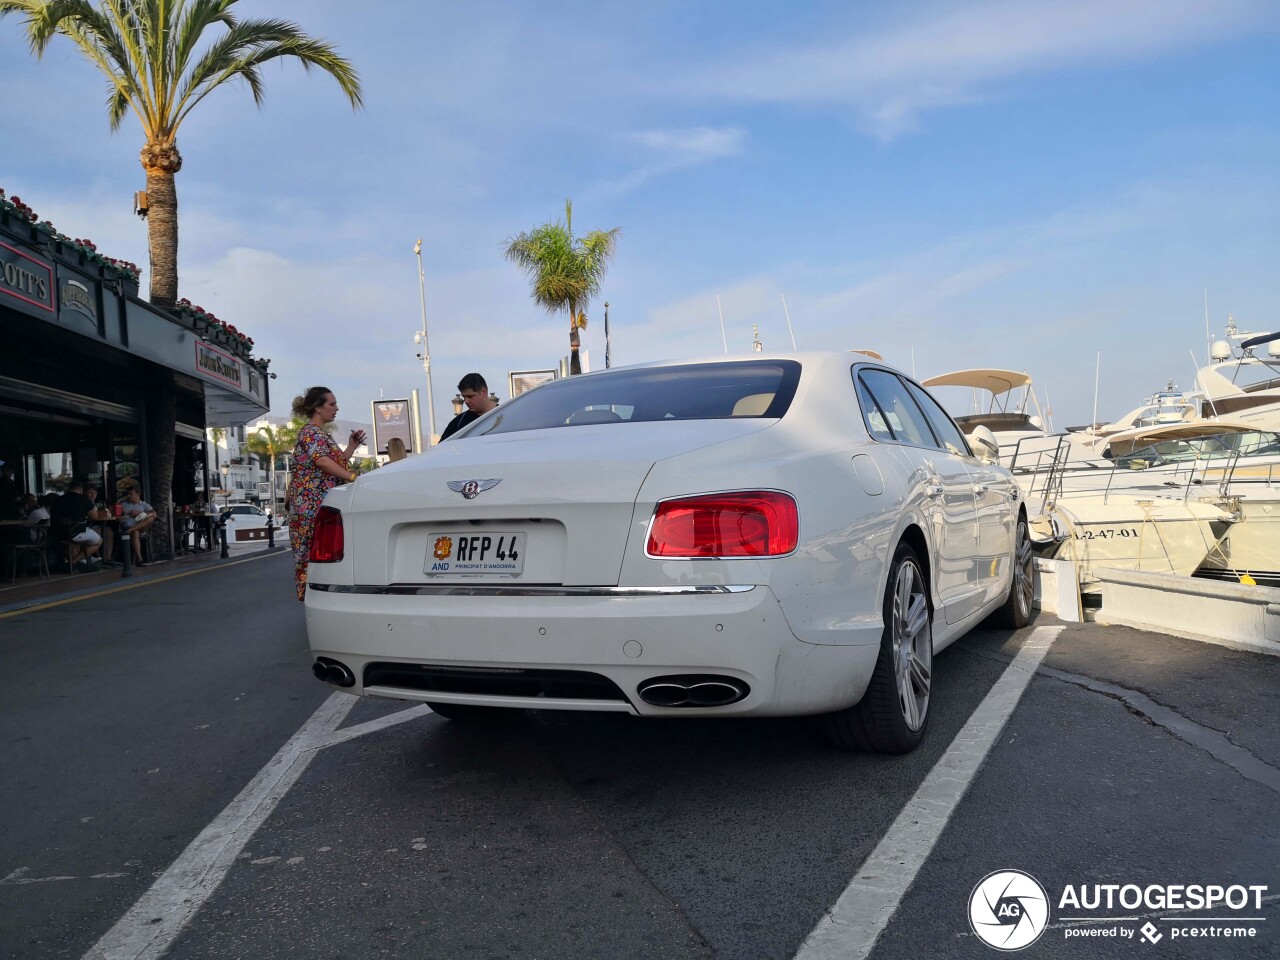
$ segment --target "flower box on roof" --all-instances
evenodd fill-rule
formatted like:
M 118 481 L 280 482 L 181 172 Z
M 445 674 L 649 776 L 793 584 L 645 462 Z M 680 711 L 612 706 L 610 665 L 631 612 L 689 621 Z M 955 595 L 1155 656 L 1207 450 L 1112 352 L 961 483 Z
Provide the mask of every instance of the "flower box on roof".
M 30 232 L 32 245 L 46 247 L 50 253 L 98 274 L 105 280 L 118 283 L 121 293 L 137 297 L 141 270 L 136 264 L 101 255 L 92 240 L 70 237 L 62 233 L 48 220 L 40 221 L 38 215 L 17 196 L 9 197 L 0 187 L 0 216 L 8 226 L 18 226 Z M 179 323 L 208 340 L 228 350 L 241 359 L 252 362 L 253 339 L 183 297 L 172 311 Z M 254 363 L 265 373 L 268 361 Z

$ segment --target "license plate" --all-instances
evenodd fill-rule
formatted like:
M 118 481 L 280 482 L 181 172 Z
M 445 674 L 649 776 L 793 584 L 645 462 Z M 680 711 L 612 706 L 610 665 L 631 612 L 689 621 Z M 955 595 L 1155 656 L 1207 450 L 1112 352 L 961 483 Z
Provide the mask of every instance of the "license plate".
M 502 576 L 518 577 L 522 572 L 525 555 L 525 534 L 509 532 L 489 532 L 480 534 L 430 533 L 424 571 L 428 576 L 457 575 Z

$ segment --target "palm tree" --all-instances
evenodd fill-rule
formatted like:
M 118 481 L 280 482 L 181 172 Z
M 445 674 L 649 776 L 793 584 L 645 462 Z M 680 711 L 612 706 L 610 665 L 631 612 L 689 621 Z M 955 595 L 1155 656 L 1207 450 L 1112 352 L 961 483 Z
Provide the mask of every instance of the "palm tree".
M 230 11 L 238 0 L 100 0 L 97 8 L 86 0 L 0 0 L 0 17 L 13 12 L 24 15 L 27 38 L 34 54 L 41 58 L 55 35 L 67 36 L 108 79 L 107 117 L 114 132 L 130 110 L 138 117 L 145 138 L 140 160 L 146 175 L 150 300 L 155 306 L 173 309 L 178 297 L 178 227 L 175 177 L 183 162 L 176 143 L 180 125 L 200 101 L 233 79 L 242 79 L 259 106 L 263 98 L 262 66 L 277 59 L 294 58 L 306 69 L 317 68 L 332 75 L 355 108 L 362 104 L 361 82 L 351 65 L 329 43 L 309 37 L 293 22 L 274 19 L 240 20 Z M 152 439 L 149 473 L 151 499 L 158 505 L 157 541 L 168 540 L 176 413 L 175 387 L 163 382 L 146 391 L 146 432 Z M 207 30 L 211 41 L 198 51 Z M 215 24 L 226 30 L 213 38 Z
M 175 175 L 184 164 L 176 143 L 179 127 L 195 106 L 216 89 L 237 78 L 244 81 L 257 104 L 263 100 L 262 66 L 270 61 L 293 57 L 308 69 L 315 67 L 332 75 L 355 108 L 362 104 L 361 82 L 351 65 L 326 42 L 310 38 L 293 22 L 271 19 L 240 20 L 230 11 L 238 0 L 190 0 L 181 3 L 156 0 L 101 0 L 96 8 L 86 0 L 0 0 L 0 15 L 24 13 L 27 38 L 34 53 L 40 58 L 55 35 L 66 35 L 108 79 L 108 119 L 113 132 L 130 110 L 140 119 L 145 142 L 139 158 L 146 174 L 151 303 L 172 308 L 178 296 L 177 256 L 178 230 Z M 199 52 L 199 40 L 216 24 L 227 29 Z
M 286 428 L 276 429 L 269 425 L 258 429 L 256 433 L 246 439 L 245 446 L 247 451 L 268 464 L 271 495 L 270 500 L 273 510 L 276 502 L 276 490 L 275 473 L 281 456 L 292 449 L 293 443 L 284 435 Z M 296 435 L 292 440 L 296 442 Z
M 227 433 L 226 428 L 221 426 L 210 427 L 211 438 L 214 446 L 215 460 L 214 472 L 218 474 L 220 465 L 220 459 L 219 454 L 220 446 Z
M 565 200 L 565 221 L 544 224 L 507 241 L 506 258 L 524 270 L 531 280 L 533 299 L 550 313 L 567 310 L 570 318 L 570 374 L 581 374 L 579 354 L 580 339 L 579 331 L 587 325 L 586 309 L 591 298 L 599 292 L 600 285 L 614 252 L 620 228 L 603 231 L 593 231 L 581 238 L 574 238 L 572 231 L 572 202 Z

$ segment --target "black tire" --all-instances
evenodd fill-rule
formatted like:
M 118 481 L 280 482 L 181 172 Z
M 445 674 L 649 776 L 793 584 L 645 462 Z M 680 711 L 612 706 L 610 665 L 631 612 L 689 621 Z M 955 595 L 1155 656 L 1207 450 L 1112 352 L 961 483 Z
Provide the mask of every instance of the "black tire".
M 903 754 L 914 750 L 922 740 L 928 727 L 932 669 L 931 615 L 925 571 L 912 548 L 903 542 L 896 551 L 888 580 L 883 606 L 884 630 L 872 678 L 860 702 L 850 708 L 823 716 L 824 732 L 830 742 L 839 749 L 889 754 Z
M 1023 514 L 1019 513 L 1015 534 L 1012 574 L 1008 596 L 998 612 L 998 621 L 1004 626 L 1011 629 L 1019 629 L 1028 625 L 1034 617 L 1034 562 L 1027 520 Z
M 490 722 L 513 718 L 522 712 L 522 710 L 499 707 L 481 706 L 466 704 L 427 702 L 426 705 L 436 714 L 447 720 L 462 722 Z

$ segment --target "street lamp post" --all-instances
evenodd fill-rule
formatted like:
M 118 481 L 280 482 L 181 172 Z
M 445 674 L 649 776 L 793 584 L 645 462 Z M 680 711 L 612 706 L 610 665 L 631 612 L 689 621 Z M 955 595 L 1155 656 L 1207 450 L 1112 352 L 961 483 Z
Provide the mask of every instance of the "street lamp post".
M 229 475 L 230 469 L 228 464 L 223 463 L 220 468 L 224 498 L 224 508 L 229 509 Z
M 460 394 L 455 394 L 451 401 L 451 403 L 455 416 L 460 415 L 465 405 L 465 402 Z
M 606 300 L 603 305 L 604 309 L 605 348 L 605 365 L 606 369 L 610 367 L 611 359 L 610 344 L 609 321 L 609 304 Z
M 419 343 L 423 349 L 421 354 L 426 378 L 429 421 L 429 433 L 427 443 L 428 447 L 433 443 L 436 434 L 429 348 L 427 329 L 427 318 L 425 304 L 425 276 L 422 263 L 422 241 L 420 237 L 415 244 L 414 251 L 417 258 L 420 288 L 422 330 L 415 335 L 415 343 Z

